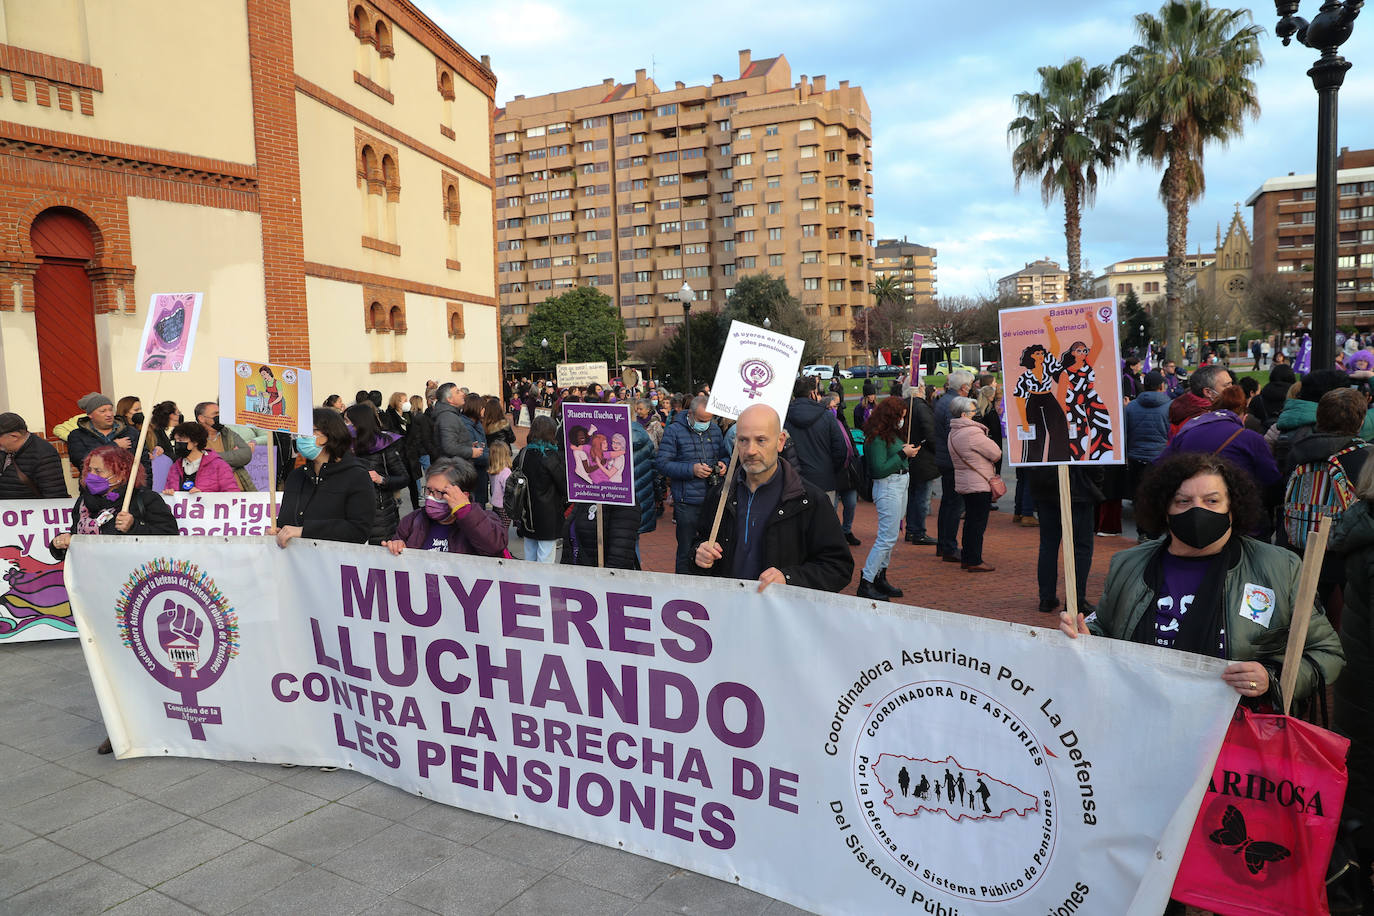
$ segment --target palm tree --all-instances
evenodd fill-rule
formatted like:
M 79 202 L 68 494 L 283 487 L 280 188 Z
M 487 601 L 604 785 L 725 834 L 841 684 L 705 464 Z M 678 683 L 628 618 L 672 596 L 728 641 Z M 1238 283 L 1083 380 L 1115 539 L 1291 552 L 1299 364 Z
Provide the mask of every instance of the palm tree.
M 1040 178 L 1042 201 L 1047 208 L 1056 196 L 1063 196 L 1069 281 L 1068 290 L 1069 299 L 1082 298 L 1084 285 L 1081 270 L 1081 210 L 1095 199 L 1099 175 L 1108 172 L 1125 149 L 1125 131 L 1113 107 L 1104 100 L 1111 83 L 1111 70 L 1103 66 L 1088 67 L 1082 58 L 1074 57 L 1061 66 L 1047 66 L 1037 69 L 1042 82 L 1039 92 L 1020 92 L 1013 99 L 1019 116 L 1008 125 L 1008 140 L 1014 144 L 1011 160 L 1017 189 L 1028 175 Z
M 864 311 L 861 335 L 864 339 L 864 350 L 875 353 L 879 347 L 874 345 L 875 338 L 890 346 L 892 334 L 883 332 L 884 325 L 890 330 L 901 321 L 899 313 L 906 311 L 908 297 L 896 275 L 884 275 L 878 277 L 870 286 L 869 290 L 875 301 L 875 305 Z M 874 321 L 873 328 L 869 328 L 870 318 Z M 855 330 L 859 330 L 857 323 Z
M 1155 15 L 1144 13 L 1136 15 L 1137 44 L 1112 65 L 1122 80 L 1118 99 L 1122 115 L 1131 121 L 1131 141 L 1139 157 L 1165 169 L 1159 190 L 1167 211 L 1166 302 L 1166 334 L 1171 356 L 1180 344 L 1180 312 L 1184 296 L 1188 208 L 1205 190 L 1203 159 L 1205 146 L 1212 141 L 1226 142 L 1241 135 L 1244 118 L 1260 113 L 1256 87 L 1250 76 L 1263 61 L 1258 40 L 1263 29 L 1252 24 L 1250 11 L 1211 8 L 1205 0 L 1171 0 Z

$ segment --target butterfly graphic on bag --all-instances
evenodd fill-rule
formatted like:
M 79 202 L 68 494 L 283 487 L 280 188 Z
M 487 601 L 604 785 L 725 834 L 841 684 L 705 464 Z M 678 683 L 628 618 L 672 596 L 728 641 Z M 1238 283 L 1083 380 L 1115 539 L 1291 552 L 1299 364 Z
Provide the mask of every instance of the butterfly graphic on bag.
M 1235 847 L 1233 854 L 1244 853 L 1246 867 L 1252 875 L 1259 874 L 1267 864 L 1276 863 L 1291 856 L 1291 852 L 1280 844 L 1249 839 L 1243 813 L 1233 805 L 1228 805 L 1222 817 L 1222 827 L 1209 835 L 1210 842 L 1224 846 Z

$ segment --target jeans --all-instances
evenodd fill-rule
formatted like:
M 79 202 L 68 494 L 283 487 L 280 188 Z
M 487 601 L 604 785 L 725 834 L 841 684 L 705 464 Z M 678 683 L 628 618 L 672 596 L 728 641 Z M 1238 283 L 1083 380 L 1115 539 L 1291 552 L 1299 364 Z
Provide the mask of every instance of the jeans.
M 954 472 L 951 468 L 941 470 L 942 493 L 937 522 L 937 552 L 943 556 L 959 557 L 958 539 L 960 519 L 964 509 L 964 498 L 956 492 Z
M 1050 500 L 1036 500 L 1035 505 L 1039 521 L 1039 552 L 1037 566 L 1037 575 L 1040 600 L 1045 603 L 1056 601 L 1059 581 L 1058 565 L 1062 525 L 1058 497 Z M 1094 541 L 1094 507 L 1091 503 L 1075 502 L 1071 504 L 1071 519 L 1073 527 L 1073 547 L 1078 596 L 1080 605 L 1086 601 L 1086 584 L 1091 566 Z
M 906 512 L 906 534 L 920 538 L 926 536 L 926 519 L 930 512 L 931 496 L 931 481 L 911 478 L 909 485 Z
M 907 500 L 909 474 L 894 474 L 874 481 L 874 501 L 878 517 L 878 529 L 862 572 L 862 578 L 871 583 L 879 573 L 886 569 L 889 564 L 891 553 L 898 539 L 900 522 Z
M 1015 473 L 1016 484 L 1014 494 L 1014 514 L 1022 516 L 1033 516 L 1035 509 L 1034 501 L 1032 496 L 1026 471 L 1018 466 Z
M 847 534 L 852 533 L 852 526 L 855 515 L 858 495 L 858 490 L 838 491 L 838 500 L 843 507 L 842 522 L 842 531 Z
M 697 525 L 704 506 L 700 504 L 692 505 L 674 502 L 674 514 L 676 529 L 675 574 L 689 574 L 693 567 L 693 543 L 696 537 Z
M 991 492 L 964 493 L 965 514 L 963 532 L 963 547 L 961 559 L 964 566 L 977 566 L 983 563 L 983 543 L 989 517 L 991 504 Z
M 555 563 L 557 540 L 537 540 L 530 538 L 524 538 L 525 560 L 543 563 Z

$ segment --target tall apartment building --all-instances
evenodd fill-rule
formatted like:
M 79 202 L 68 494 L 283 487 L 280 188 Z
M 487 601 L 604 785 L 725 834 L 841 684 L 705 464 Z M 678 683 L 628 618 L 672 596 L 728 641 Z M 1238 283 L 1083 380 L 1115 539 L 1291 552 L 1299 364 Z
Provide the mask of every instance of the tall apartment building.
M 890 276 L 896 278 L 905 294 L 918 304 L 929 304 L 938 294 L 936 282 L 937 249 L 909 242 L 905 237 L 901 239 L 879 239 L 874 250 L 873 271 L 875 279 Z
M 998 282 L 998 295 L 1013 297 L 1034 303 L 1054 303 L 1067 301 L 1068 272 L 1059 266 L 1056 262 L 1047 257 L 1027 264 L 1024 269 L 1000 278 Z
M 1374 149 L 1352 151 L 1343 147 L 1338 157 L 1338 243 L 1337 322 L 1367 329 L 1374 325 Z M 1245 201 L 1253 210 L 1253 262 L 1255 274 L 1277 273 L 1296 277 L 1302 291 L 1311 294 L 1315 231 L 1315 174 L 1295 175 L 1290 172 L 1287 176 L 1268 179 Z
M 633 83 L 613 82 L 528 98 L 519 95 L 495 113 L 498 291 L 502 312 L 519 329 L 539 301 L 577 285 L 599 286 L 619 304 L 631 343 L 657 338 L 684 319 L 677 292 L 687 281 L 697 301 L 721 309 L 739 278 L 761 272 L 783 277 L 808 313 L 827 327 L 829 344 L 826 361 L 847 365 L 863 359 L 848 339 L 854 315 L 868 303 L 872 250 L 872 169 L 870 112 L 862 90 L 843 81 L 828 89 L 825 76 L 793 78 L 785 56 L 757 60 L 746 50 L 739 52 L 739 76 L 727 81 L 717 74 L 710 85 L 661 89 L 639 69 Z

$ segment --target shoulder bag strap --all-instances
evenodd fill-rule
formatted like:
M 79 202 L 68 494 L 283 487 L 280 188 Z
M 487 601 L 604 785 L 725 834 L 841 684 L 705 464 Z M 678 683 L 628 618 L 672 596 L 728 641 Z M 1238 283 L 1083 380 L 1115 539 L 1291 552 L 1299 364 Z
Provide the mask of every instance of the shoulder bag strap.
M 33 493 L 35 497 L 41 498 L 41 493 L 40 489 L 30 476 L 28 475 L 19 467 L 17 459 L 6 453 L 6 467 L 12 465 L 19 481 Z
M 1216 449 L 1212 453 L 1213 455 L 1217 455 L 1221 452 L 1236 438 L 1245 430 L 1244 425 L 1234 432 Z

